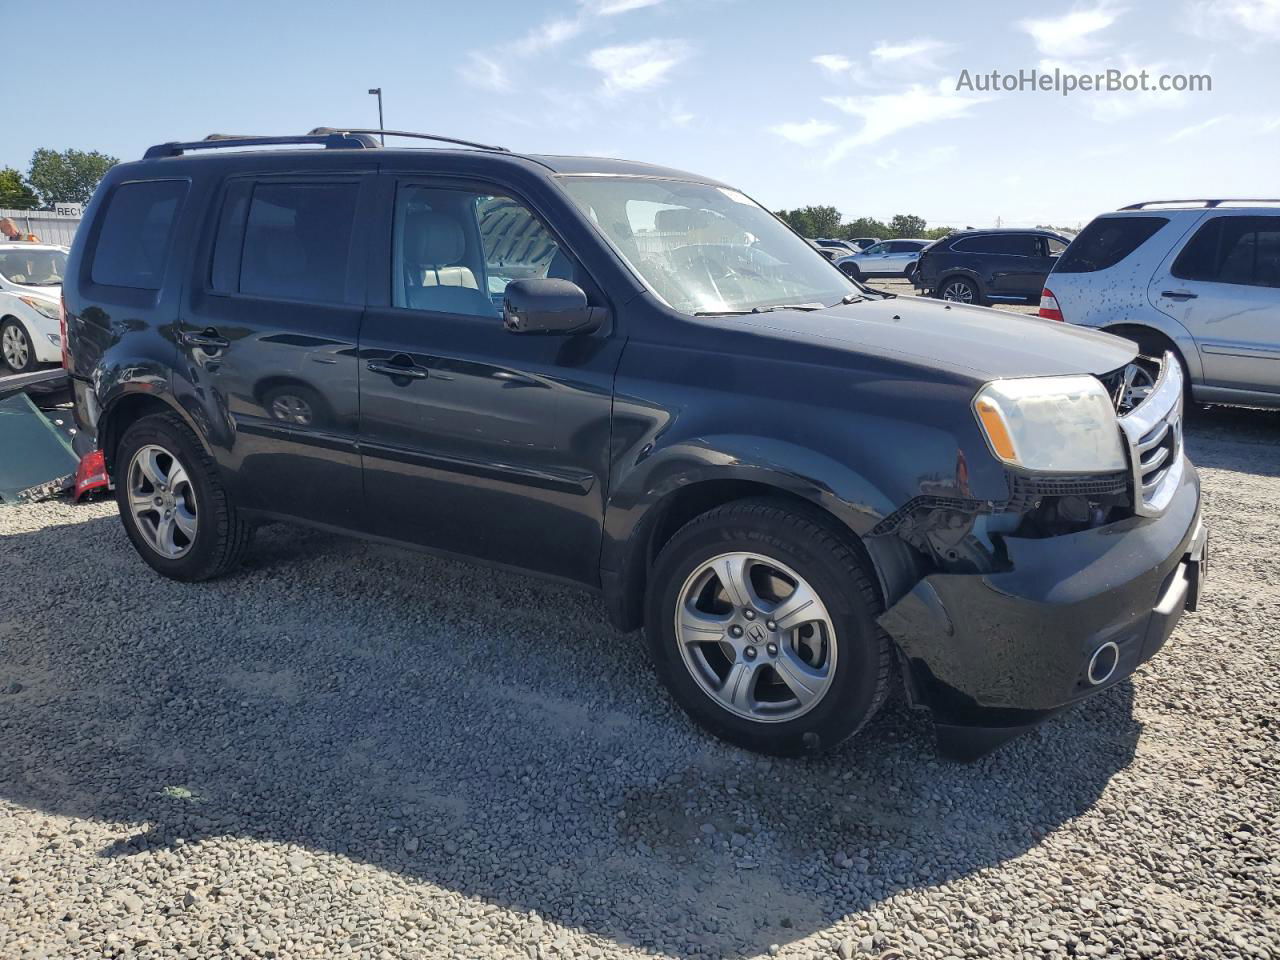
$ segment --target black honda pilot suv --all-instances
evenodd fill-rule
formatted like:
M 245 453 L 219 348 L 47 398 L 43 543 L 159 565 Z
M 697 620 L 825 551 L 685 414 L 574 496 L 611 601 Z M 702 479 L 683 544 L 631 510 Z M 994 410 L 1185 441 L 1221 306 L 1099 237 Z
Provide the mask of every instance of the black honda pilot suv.
M 1138 358 L 1131 342 L 1093 331 L 976 307 L 875 293 L 853 281 L 742 191 L 702 176 L 623 160 L 529 155 L 437 137 L 435 149 L 383 149 L 370 131 L 320 129 L 303 136 L 164 143 L 107 174 L 76 237 L 63 290 L 67 355 L 80 427 L 94 432 L 110 472 L 125 530 L 142 558 L 162 576 L 193 582 L 227 573 L 244 554 L 256 523 L 287 520 L 496 564 L 596 589 L 619 629 L 644 628 L 657 673 L 685 710 L 716 735 L 754 749 L 790 755 L 830 748 L 863 727 L 895 685 L 934 719 L 944 755 L 970 758 L 1127 675 L 1159 649 L 1199 593 L 1206 555 L 1197 473 L 1182 451 L 1182 368 L 1168 358 Z

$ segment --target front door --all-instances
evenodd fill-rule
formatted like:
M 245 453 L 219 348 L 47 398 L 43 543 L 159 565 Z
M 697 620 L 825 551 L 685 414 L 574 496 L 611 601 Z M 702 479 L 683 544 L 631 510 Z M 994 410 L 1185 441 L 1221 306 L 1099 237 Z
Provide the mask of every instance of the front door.
M 292 516 L 348 529 L 360 525 L 361 473 L 356 441 L 359 405 L 356 343 L 363 309 L 364 260 L 360 235 L 367 225 L 359 211 L 370 207 L 376 172 L 316 176 L 301 175 L 246 177 L 227 181 L 214 231 L 180 319 L 178 338 L 186 372 L 213 448 L 237 502 L 247 509 Z
M 608 470 L 612 381 L 622 343 L 606 328 L 588 336 L 518 335 L 505 331 L 500 312 L 506 284 L 514 279 L 550 276 L 573 280 L 586 289 L 593 305 L 606 305 L 571 253 L 524 201 L 499 187 L 387 176 L 382 191 L 384 256 L 375 256 L 370 303 L 360 335 L 361 435 L 367 528 L 375 534 L 590 583 L 596 583 Z
M 1273 393 L 1280 392 L 1280 216 L 1244 216 L 1223 214 L 1206 219 L 1181 251 L 1168 259 L 1153 276 L 1148 296 L 1156 308 L 1179 321 L 1195 339 L 1200 352 L 1205 386 Z

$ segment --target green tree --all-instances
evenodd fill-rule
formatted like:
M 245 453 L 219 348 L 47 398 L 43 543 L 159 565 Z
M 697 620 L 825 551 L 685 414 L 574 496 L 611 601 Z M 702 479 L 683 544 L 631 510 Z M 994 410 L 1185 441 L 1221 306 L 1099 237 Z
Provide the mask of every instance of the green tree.
M 927 227 L 926 219 L 914 215 L 898 214 L 891 219 L 889 226 L 892 237 L 899 238 L 913 238 L 920 237 Z
M 0 208 L 13 209 L 33 209 L 37 207 L 39 202 L 36 194 L 23 178 L 19 171 L 11 168 L 0 168 Z
M 874 237 L 880 240 L 886 239 L 891 235 L 889 227 L 879 220 L 868 217 L 861 217 L 843 225 L 839 234 L 846 239 L 851 239 L 855 237 Z
M 839 233 L 841 221 L 841 213 L 833 206 L 808 206 L 792 210 L 784 210 L 776 211 L 776 215 L 787 223 L 796 231 L 807 238 L 832 237 Z
M 934 240 L 941 239 L 953 232 L 955 228 L 943 226 L 930 228 L 922 232 L 918 235 L 920 238 Z
M 98 184 L 109 169 L 120 161 L 116 158 L 94 151 L 88 152 L 72 149 L 61 152 L 40 148 L 33 153 L 27 180 L 37 193 L 43 206 L 48 209 L 56 202 L 85 203 L 89 200 Z

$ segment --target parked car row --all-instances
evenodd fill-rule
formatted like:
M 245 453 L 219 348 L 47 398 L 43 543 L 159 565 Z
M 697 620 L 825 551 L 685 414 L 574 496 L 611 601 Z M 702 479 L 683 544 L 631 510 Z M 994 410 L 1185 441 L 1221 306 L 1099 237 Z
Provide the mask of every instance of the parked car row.
M 944 755 L 972 757 L 1126 677 L 1159 650 L 1202 589 L 1206 538 L 1196 471 L 1181 447 L 1182 367 L 1170 356 L 1141 359 L 1129 341 L 1077 327 L 950 302 L 881 294 L 850 279 L 741 191 L 699 175 L 622 160 L 524 155 L 456 140 L 432 151 L 380 147 L 375 130 L 318 130 L 306 136 L 163 143 L 109 172 L 87 209 L 65 272 L 66 359 L 79 427 L 95 439 L 113 480 L 125 534 L 156 573 L 182 582 L 210 579 L 235 567 L 259 522 L 287 520 L 512 567 L 598 590 L 615 625 L 643 628 L 656 671 L 676 701 L 710 732 L 753 749 L 788 755 L 815 753 L 854 735 L 900 684 L 913 706 L 931 709 Z M 307 392 L 310 416 L 273 402 Z

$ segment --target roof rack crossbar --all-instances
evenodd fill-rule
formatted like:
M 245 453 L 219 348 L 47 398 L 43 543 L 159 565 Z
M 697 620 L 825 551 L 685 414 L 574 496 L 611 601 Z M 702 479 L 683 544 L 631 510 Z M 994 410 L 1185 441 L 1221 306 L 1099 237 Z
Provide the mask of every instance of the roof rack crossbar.
M 1197 198 L 1195 199 L 1163 200 L 1145 201 L 1124 206 L 1118 209 L 1126 211 L 1147 209 L 1148 207 L 1181 204 L 1190 205 L 1201 205 L 1207 208 L 1215 208 L 1227 203 L 1252 204 L 1275 204 L 1280 203 L 1280 199 L 1252 198 L 1227 198 L 1207 199 Z
M 244 136 L 212 134 L 199 141 L 171 142 L 155 145 L 145 150 L 144 159 L 151 159 L 181 156 L 187 151 L 198 150 L 242 147 L 316 144 L 329 149 L 369 149 L 378 147 L 378 142 L 372 137 L 356 132 L 327 131 L 322 134 L 313 134 L 290 136 Z
M 342 128 L 318 127 L 309 132 L 313 135 L 330 135 L 335 134 L 373 136 L 393 136 L 436 141 L 460 145 L 482 150 L 502 152 L 510 152 L 508 148 L 465 140 L 446 136 L 415 132 L 395 130 L 386 130 L 374 128 Z

